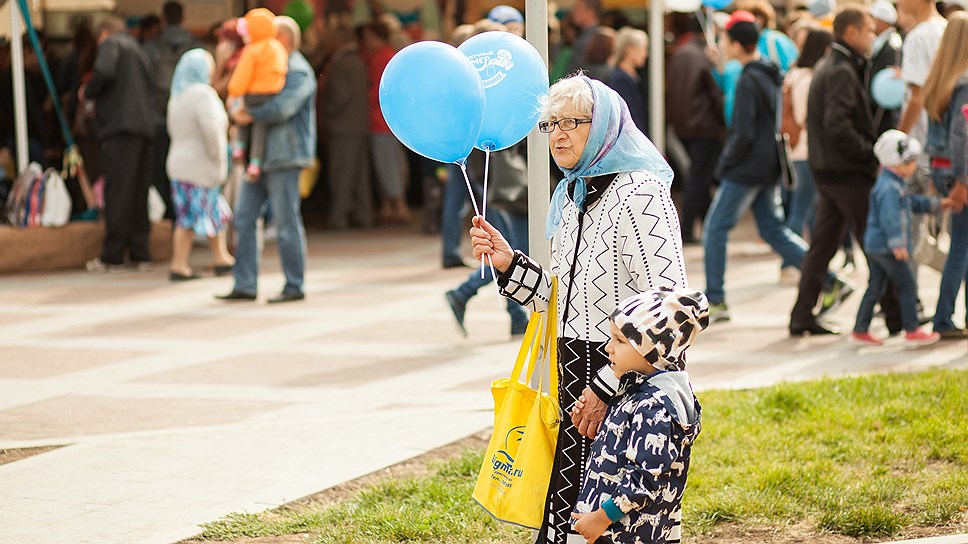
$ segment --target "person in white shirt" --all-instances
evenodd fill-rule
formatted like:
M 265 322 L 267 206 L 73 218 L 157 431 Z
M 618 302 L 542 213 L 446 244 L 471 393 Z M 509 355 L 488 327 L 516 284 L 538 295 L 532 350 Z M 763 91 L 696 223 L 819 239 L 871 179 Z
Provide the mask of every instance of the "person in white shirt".
M 914 137 L 923 145 L 927 135 L 927 118 L 923 106 L 922 91 L 947 22 L 939 13 L 933 0 L 898 0 L 897 9 L 914 25 L 904 38 L 902 50 L 902 77 L 908 85 L 909 93 L 898 129 Z

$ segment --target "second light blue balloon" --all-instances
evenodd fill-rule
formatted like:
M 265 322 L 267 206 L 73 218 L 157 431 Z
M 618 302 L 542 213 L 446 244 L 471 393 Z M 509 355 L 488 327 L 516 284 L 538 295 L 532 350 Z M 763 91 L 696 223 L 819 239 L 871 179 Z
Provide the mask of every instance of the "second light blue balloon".
M 481 130 L 475 145 L 479 150 L 496 151 L 510 147 L 523 139 L 537 124 L 540 114 L 540 100 L 549 93 L 548 70 L 535 48 L 525 40 L 508 32 L 493 31 L 480 34 L 467 40 L 458 48 L 472 62 L 483 85 L 486 105 Z

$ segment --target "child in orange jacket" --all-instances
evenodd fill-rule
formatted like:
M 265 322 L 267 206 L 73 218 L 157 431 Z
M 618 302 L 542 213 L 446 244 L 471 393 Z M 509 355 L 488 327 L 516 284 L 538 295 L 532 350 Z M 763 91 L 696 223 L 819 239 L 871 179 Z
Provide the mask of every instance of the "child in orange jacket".
M 283 89 L 288 68 L 288 53 L 284 45 L 275 38 L 276 30 L 273 22 L 274 14 L 266 8 L 257 8 L 249 11 L 240 21 L 237 28 L 246 44 L 228 84 L 228 104 L 230 110 L 239 110 L 243 99 L 246 105 L 252 106 L 262 104 Z M 258 123 L 252 123 L 247 136 L 244 130 L 240 131 L 240 140 L 244 142 L 249 139 L 249 158 L 246 174 L 247 181 L 255 181 L 260 177 L 265 144 L 266 126 Z M 241 149 L 237 149 L 235 155 L 241 156 Z

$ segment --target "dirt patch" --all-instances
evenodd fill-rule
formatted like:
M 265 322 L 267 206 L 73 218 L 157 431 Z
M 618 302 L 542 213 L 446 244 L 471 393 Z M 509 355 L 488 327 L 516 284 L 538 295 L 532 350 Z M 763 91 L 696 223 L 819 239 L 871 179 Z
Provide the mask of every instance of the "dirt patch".
M 916 527 L 903 530 L 898 536 L 860 539 L 829 533 L 817 533 L 814 527 L 807 523 L 777 527 L 753 526 L 729 523 L 720 525 L 704 535 L 684 535 L 683 544 L 749 544 L 753 543 L 766 544 L 858 544 L 922 538 L 968 533 L 968 521 L 937 527 Z
M 910 528 L 891 538 L 859 539 L 829 533 L 817 533 L 814 526 L 806 522 L 787 526 L 764 526 L 730 523 L 721 524 L 703 535 L 688 534 L 688 527 L 683 539 L 683 544 L 862 544 L 968 533 L 968 519 L 958 523 L 935 527 L 920 527 Z M 297 510 L 315 509 L 353 498 L 359 491 L 389 478 L 417 477 L 429 473 L 434 462 L 447 460 L 457 456 L 469 449 L 484 450 L 490 437 L 489 432 L 479 433 L 406 461 L 281 506 L 279 509 Z M 222 544 L 301 544 L 311 541 L 312 534 L 295 534 L 273 537 L 245 538 L 218 542 Z M 213 541 L 190 539 L 179 544 L 207 544 Z
M 64 447 L 60 445 L 48 446 L 29 448 L 22 448 L 0 449 L 0 465 L 6 464 L 21 460 L 33 456 Z

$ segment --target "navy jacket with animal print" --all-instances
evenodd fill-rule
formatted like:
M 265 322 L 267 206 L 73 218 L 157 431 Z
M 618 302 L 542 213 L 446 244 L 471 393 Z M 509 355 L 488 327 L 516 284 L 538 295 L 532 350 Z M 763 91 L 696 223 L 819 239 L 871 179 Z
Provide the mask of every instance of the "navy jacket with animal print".
M 650 543 L 663 544 L 680 542 L 681 500 L 686 483 L 692 445 L 700 430 L 701 406 L 692 391 L 686 372 L 661 372 L 648 376 L 631 371 L 622 376 L 618 390 L 610 403 L 607 415 L 594 442 L 575 512 L 588 513 L 604 506 L 605 510 L 625 515 L 613 523 L 603 535 L 616 544 Z

